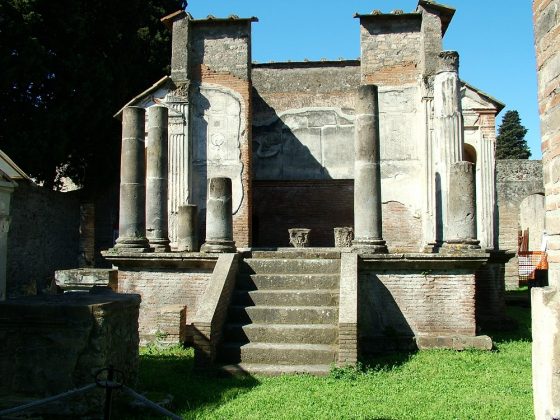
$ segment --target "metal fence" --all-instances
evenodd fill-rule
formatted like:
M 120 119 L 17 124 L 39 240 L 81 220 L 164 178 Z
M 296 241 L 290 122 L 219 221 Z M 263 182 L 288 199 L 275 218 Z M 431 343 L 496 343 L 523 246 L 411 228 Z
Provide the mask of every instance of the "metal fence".
M 133 399 L 142 403 L 147 407 L 160 414 L 174 420 L 181 420 L 182 418 L 174 414 L 143 396 L 132 389 L 124 385 L 124 377 L 121 371 L 110 366 L 98 371 L 95 376 L 95 382 L 82 387 L 22 405 L 0 411 L 0 419 L 7 415 L 18 414 L 42 406 L 74 396 L 86 393 L 94 389 L 99 388 L 105 389 L 104 411 L 103 416 L 104 420 L 110 420 L 111 418 L 113 391 L 120 390 L 133 398 Z

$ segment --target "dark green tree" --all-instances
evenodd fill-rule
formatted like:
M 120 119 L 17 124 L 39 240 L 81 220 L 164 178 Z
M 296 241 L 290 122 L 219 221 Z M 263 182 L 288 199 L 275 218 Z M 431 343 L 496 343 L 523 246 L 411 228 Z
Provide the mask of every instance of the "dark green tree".
M 170 33 L 161 22 L 160 18 L 181 8 L 181 0 L 0 0 L 0 125 L 0 148 L 13 158 L 24 170 L 47 186 L 56 188 L 58 176 L 68 176 L 78 184 L 94 188 L 114 181 L 119 176 L 120 123 L 112 117 L 127 101 L 163 76 L 169 73 L 170 47 Z
M 498 131 L 496 150 L 496 159 L 527 159 L 532 155 L 525 139 L 525 136 L 528 130 L 522 125 L 518 111 L 512 110 L 505 113 Z

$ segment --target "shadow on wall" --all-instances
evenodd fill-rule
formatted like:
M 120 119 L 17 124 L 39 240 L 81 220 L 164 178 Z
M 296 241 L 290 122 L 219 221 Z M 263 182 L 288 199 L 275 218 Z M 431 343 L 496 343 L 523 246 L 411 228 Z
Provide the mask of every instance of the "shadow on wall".
M 349 167 L 348 162 L 353 162 L 353 123 L 336 110 L 324 108 L 293 110 L 280 115 L 266 103 L 257 90 L 253 89 L 254 124 L 252 128 L 253 166 L 253 245 L 263 247 L 289 246 L 288 229 L 298 227 L 311 229 L 310 246 L 334 246 L 333 227 L 353 226 L 353 182 L 351 173 L 345 174 Z M 336 179 L 331 173 L 331 169 L 337 173 Z
M 391 293 L 378 277 L 370 274 L 360 276 L 358 313 L 360 350 L 364 356 L 398 350 L 415 350 L 414 333 L 412 329 Z

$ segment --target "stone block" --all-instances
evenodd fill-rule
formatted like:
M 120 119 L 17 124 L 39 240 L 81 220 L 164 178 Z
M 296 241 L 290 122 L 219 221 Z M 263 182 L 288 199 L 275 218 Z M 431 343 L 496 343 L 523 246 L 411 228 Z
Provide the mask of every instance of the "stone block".
M 416 337 L 416 343 L 419 349 L 443 349 L 464 350 L 468 349 L 491 350 L 493 345 L 490 337 L 484 335 L 482 336 L 468 336 L 458 335 L 452 336 L 422 335 Z
M 533 339 L 532 352 L 534 409 L 535 419 L 540 420 L 560 418 L 560 292 L 550 287 L 543 288 L 532 288 L 531 293 L 532 323 L 532 333 Z
M 0 355 L 0 396 L 0 408 L 14 407 L 28 401 L 58 394 L 93 383 L 96 372 L 111 365 L 123 372 L 125 385 L 135 387 L 138 367 L 138 318 L 140 299 L 139 295 L 128 295 L 109 292 L 96 294 L 91 292 L 16 298 L 0 303 Z M 104 395 L 101 389 L 94 389 L 86 394 L 47 405 L 27 413 L 34 415 L 53 415 L 80 418 L 99 415 L 103 408 Z
M 117 291 L 118 283 L 118 271 L 113 269 L 78 268 L 80 269 L 61 270 L 55 271 L 55 277 L 56 285 L 60 287 L 64 292 L 83 291 L 87 291 L 95 286 L 110 287 L 113 291 Z
M 168 346 L 186 343 L 187 335 L 187 324 L 186 326 L 187 306 L 180 304 L 168 305 L 162 307 L 157 310 L 157 325 L 156 340 L 158 345 Z

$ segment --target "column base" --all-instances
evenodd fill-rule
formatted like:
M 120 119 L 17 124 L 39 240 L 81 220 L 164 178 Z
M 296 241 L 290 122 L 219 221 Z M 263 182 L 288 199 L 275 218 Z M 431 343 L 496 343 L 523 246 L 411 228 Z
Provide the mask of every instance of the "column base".
M 383 239 L 365 239 L 357 238 L 352 241 L 352 251 L 355 252 L 380 253 L 388 253 L 388 249 L 386 243 Z
M 115 246 L 112 249 L 118 252 L 132 252 L 139 253 L 148 252 L 151 250 L 149 246 L 148 240 L 145 238 L 123 238 L 119 237 L 116 242 Z
M 152 249 L 153 247 L 153 252 L 170 252 L 170 243 L 169 239 L 161 238 L 163 239 L 149 239 L 149 245 Z
M 236 252 L 236 247 L 234 241 L 222 241 L 208 240 L 200 247 L 200 252 L 205 253 L 229 253 Z
M 449 240 L 445 240 L 441 248 L 442 251 L 452 251 L 477 250 L 481 249 L 480 241 L 475 239 L 453 239 Z

